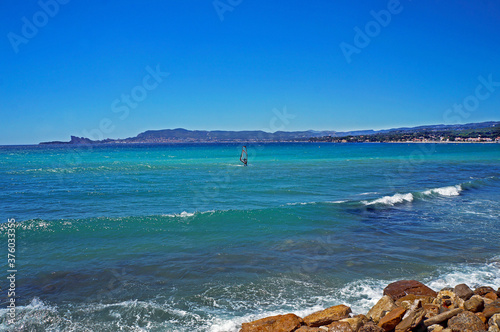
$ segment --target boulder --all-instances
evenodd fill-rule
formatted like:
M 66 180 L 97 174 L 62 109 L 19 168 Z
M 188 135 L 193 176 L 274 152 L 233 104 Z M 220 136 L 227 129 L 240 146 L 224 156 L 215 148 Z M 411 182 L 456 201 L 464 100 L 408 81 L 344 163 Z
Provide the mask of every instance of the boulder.
M 423 308 L 419 308 L 415 310 L 411 310 L 408 315 L 408 311 L 404 319 L 396 326 L 395 331 L 398 332 L 406 332 L 410 331 L 414 329 L 421 324 L 425 315 L 425 312 Z
M 486 294 L 485 293 L 484 298 L 486 298 L 494 301 L 498 299 L 498 297 L 496 293 L 494 292 L 490 292 Z
M 350 325 L 353 332 L 358 332 L 358 331 L 368 320 L 368 318 L 364 315 L 357 315 L 351 318 L 346 318 L 339 321 L 343 322 L 347 322 Z
M 353 331 L 349 323 L 346 322 L 336 321 L 326 326 L 328 327 L 328 332 L 353 332 Z
M 485 306 L 483 311 L 482 311 L 486 318 L 489 319 L 494 315 L 500 313 L 500 300 L 497 300 Z
M 484 301 L 481 296 L 477 295 L 473 295 L 469 300 L 465 301 L 464 306 L 464 307 L 467 311 L 476 312 L 481 312 L 484 308 Z
M 486 295 L 486 294 L 491 292 L 495 292 L 495 291 L 492 287 L 486 286 L 481 286 L 483 287 L 479 287 L 474 290 L 474 294 L 477 295 L 482 296 Z
M 453 317 L 448 321 L 448 327 L 454 332 L 462 332 L 483 331 L 487 329 L 485 325 L 473 312 L 465 311 Z
M 319 327 L 315 327 L 301 326 L 300 328 L 294 331 L 295 332 L 324 332 L 328 330 L 320 328 Z
M 500 328 L 499 328 L 495 326 L 490 326 L 488 330 L 488 332 L 500 332 Z
M 471 298 L 474 294 L 474 292 L 465 284 L 460 284 L 454 287 L 454 293 L 459 297 L 465 301 Z
M 460 308 L 464 308 L 464 300 L 457 296 L 454 292 L 446 290 L 441 290 L 437 295 L 433 302 L 433 304 L 439 305 L 441 307 L 445 309 L 450 310 Z
M 409 294 L 403 297 L 402 297 L 395 301 L 396 306 L 401 306 L 407 309 L 408 309 L 411 304 L 416 300 L 420 300 L 423 304 L 433 303 L 434 297 L 421 295 Z
M 381 318 L 378 324 L 378 325 L 386 331 L 392 331 L 401 321 L 406 311 L 406 309 L 401 307 L 397 307 Z
M 271 316 L 247 323 L 243 323 L 240 332 L 290 332 L 295 331 L 303 324 L 303 320 L 299 317 L 293 314 L 287 314 L 283 315 Z
M 463 312 L 463 309 L 459 308 L 448 311 L 446 311 L 442 313 L 428 319 L 424 321 L 424 325 L 426 326 L 430 326 L 436 324 L 438 324 L 444 322 L 453 317 Z
M 384 290 L 384 295 L 388 295 L 394 300 L 401 298 L 409 294 L 429 296 L 436 297 L 437 293 L 425 285 L 418 281 L 414 280 L 402 280 L 389 284 Z
M 480 318 L 483 323 L 487 324 L 488 319 L 487 321 L 487 319 L 482 312 L 477 312 L 479 313 L 475 313 L 476 316 Z
M 335 321 L 342 320 L 340 319 L 348 318 L 351 311 L 350 307 L 343 305 L 336 305 L 338 306 L 333 306 L 321 311 L 315 312 L 303 318 L 305 324 L 311 327 L 317 327 L 330 324 Z
M 382 316 L 386 313 L 391 311 L 397 307 L 393 300 L 390 296 L 385 295 L 369 310 L 366 316 L 371 319 L 377 324 L 380 320 Z
M 432 304 L 425 304 L 424 303 L 423 308 L 425 311 L 425 318 L 427 318 L 427 319 L 437 315 L 440 313 L 440 309 L 438 305 Z
M 385 332 L 382 328 L 376 325 L 371 321 L 370 321 L 365 324 L 359 329 L 359 332 Z
M 429 326 L 427 329 L 428 332 L 442 332 L 444 328 L 443 326 L 438 324 L 434 324 L 434 325 Z
M 495 327 L 500 328 L 500 314 L 495 314 L 488 320 L 488 324 L 491 328 L 491 326 L 497 326 Z

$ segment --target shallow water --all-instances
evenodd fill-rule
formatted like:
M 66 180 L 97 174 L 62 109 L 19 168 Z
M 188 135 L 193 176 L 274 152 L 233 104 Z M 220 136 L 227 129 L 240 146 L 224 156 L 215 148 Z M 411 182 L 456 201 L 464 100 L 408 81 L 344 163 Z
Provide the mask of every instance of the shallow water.
M 0 147 L 0 205 L 4 222 L 9 218 L 16 218 L 18 328 L 38 330 L 213 331 L 236 331 L 242 322 L 272 314 L 292 312 L 303 315 L 327 306 L 343 303 L 352 306 L 354 312 L 365 312 L 381 295 L 387 283 L 399 279 L 419 279 L 435 289 L 464 282 L 470 285 L 500 286 L 500 206 L 500 144 L 278 144 L 248 145 L 249 167 L 239 166 L 240 144 L 200 145 L 161 145 L 76 147 Z M 6 328 L 6 308 L 0 310 L 0 328 Z M 3 244 L 7 240 L 5 223 L 0 225 Z M 2 307 L 6 306 L 6 295 L 4 290 Z M 8 286 L 4 278 L 1 287 L 5 290 Z

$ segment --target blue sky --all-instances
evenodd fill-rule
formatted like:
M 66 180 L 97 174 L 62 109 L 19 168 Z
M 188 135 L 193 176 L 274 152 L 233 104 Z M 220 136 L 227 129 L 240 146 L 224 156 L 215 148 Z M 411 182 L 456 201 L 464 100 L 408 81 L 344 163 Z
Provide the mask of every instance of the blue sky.
M 147 129 L 179 128 L 216 130 L 273 129 L 276 110 L 293 115 L 277 127 L 286 130 L 335 130 L 376 129 L 427 124 L 476 122 L 500 119 L 500 2 L 493 0 L 349 1 L 345 0 L 273 1 L 265 0 L 102 1 L 55 0 L 25 1 L 5 0 L 0 5 L 0 144 L 31 144 L 49 140 L 69 140 L 69 135 L 120 138 L 134 136 Z

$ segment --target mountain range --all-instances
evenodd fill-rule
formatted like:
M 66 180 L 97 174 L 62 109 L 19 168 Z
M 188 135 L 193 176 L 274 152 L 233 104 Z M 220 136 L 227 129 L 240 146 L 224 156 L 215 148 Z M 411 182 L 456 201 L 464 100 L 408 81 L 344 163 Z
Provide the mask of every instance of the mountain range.
M 138 143 L 193 143 L 197 142 L 201 143 L 216 142 L 276 142 L 299 141 L 307 141 L 311 138 L 328 136 L 335 137 L 356 136 L 380 134 L 385 133 L 413 133 L 423 131 L 440 131 L 447 130 L 454 131 L 479 129 L 495 127 L 500 127 L 500 122 L 496 121 L 490 121 L 488 122 L 447 125 L 442 124 L 413 127 L 406 127 L 381 130 L 362 130 L 341 132 L 333 131 L 316 131 L 312 130 L 304 131 L 278 131 L 273 133 L 261 131 L 220 131 L 190 130 L 179 128 L 175 129 L 149 130 L 139 134 L 138 136 L 122 139 L 108 139 L 96 141 L 88 138 L 72 136 L 69 142 L 54 141 L 50 142 L 43 142 L 39 144 L 73 144 L 77 145 L 88 144 Z

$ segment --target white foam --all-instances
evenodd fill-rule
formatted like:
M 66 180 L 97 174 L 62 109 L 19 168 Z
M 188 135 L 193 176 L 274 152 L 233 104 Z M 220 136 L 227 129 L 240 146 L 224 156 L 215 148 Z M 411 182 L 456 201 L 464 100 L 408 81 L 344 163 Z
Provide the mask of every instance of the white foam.
M 162 216 L 169 217 L 179 217 L 183 218 L 187 217 L 191 217 L 195 215 L 195 212 L 189 212 L 183 211 L 183 212 L 176 214 L 166 214 Z
M 458 196 L 463 189 L 462 189 L 461 185 L 456 185 L 454 186 L 450 186 L 438 188 L 434 188 L 423 192 L 424 195 L 428 195 L 437 194 L 443 196 Z
M 414 198 L 413 194 L 411 193 L 403 194 L 399 194 L 399 193 L 392 196 L 385 196 L 381 198 L 371 201 L 362 201 L 363 204 L 368 205 L 380 204 L 384 205 L 388 205 L 392 206 L 396 204 L 407 202 L 412 202 Z

